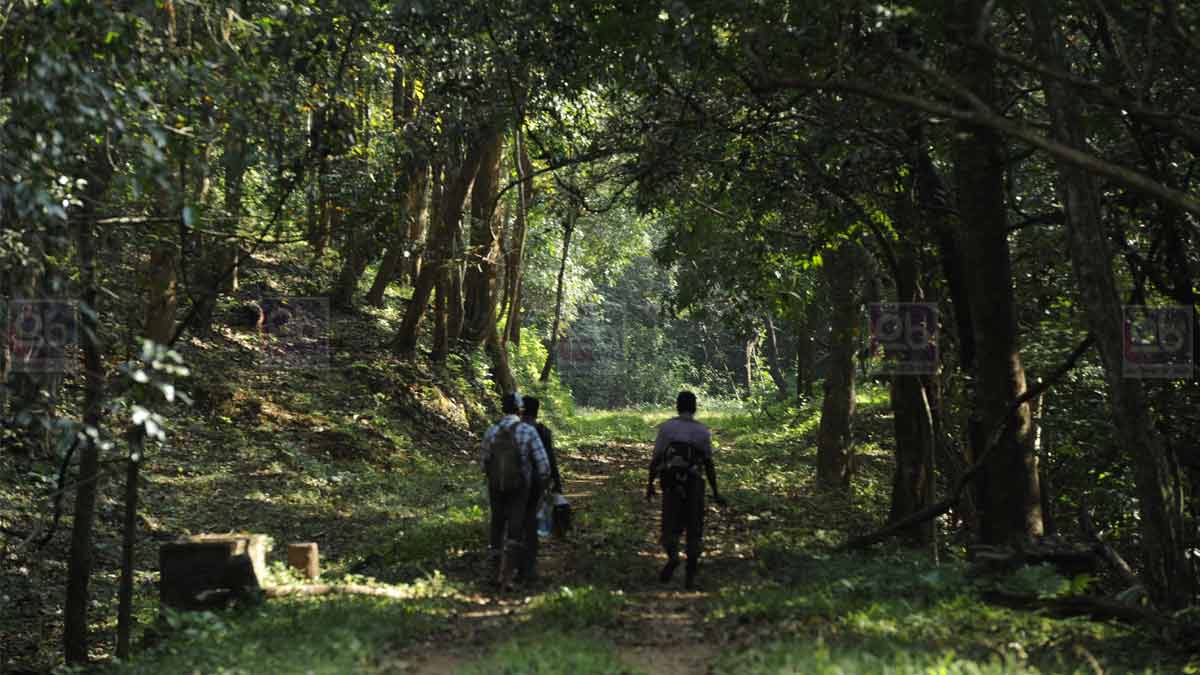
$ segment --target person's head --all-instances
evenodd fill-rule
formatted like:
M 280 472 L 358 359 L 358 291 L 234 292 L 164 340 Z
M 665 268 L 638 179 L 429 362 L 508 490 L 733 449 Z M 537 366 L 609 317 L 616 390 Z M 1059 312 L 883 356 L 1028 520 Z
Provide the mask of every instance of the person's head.
M 527 396 L 523 398 L 523 416 L 529 419 L 533 420 L 537 419 L 540 408 L 540 401 L 537 397 L 531 396 Z
M 520 395 L 515 392 L 503 395 L 501 404 L 502 412 L 505 414 L 519 414 L 521 409 L 522 401 Z
M 697 407 L 697 400 L 695 394 L 689 391 L 682 391 L 677 395 L 676 408 L 679 414 L 695 414 Z

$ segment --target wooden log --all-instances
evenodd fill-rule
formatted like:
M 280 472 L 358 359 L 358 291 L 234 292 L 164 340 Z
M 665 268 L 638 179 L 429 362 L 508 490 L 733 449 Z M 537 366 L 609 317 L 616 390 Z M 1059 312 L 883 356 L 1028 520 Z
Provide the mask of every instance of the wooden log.
M 1031 610 L 1043 610 L 1056 617 L 1085 616 L 1098 621 L 1115 620 L 1131 624 L 1143 624 L 1165 628 L 1174 628 L 1179 627 L 1168 618 L 1150 609 L 1126 604 L 1104 598 L 1088 596 L 1075 596 L 1059 598 L 1041 598 L 993 590 L 983 593 L 983 597 L 987 602 L 1016 609 Z
M 251 534 L 203 534 L 161 545 L 159 553 L 160 573 L 160 601 L 163 605 L 186 610 L 209 609 L 222 606 L 230 600 L 251 597 L 260 589 L 266 572 L 265 556 L 269 540 L 265 535 Z
M 305 543 L 292 543 L 288 545 L 288 565 L 299 572 L 306 578 L 310 580 L 316 579 L 319 575 L 319 555 L 317 543 L 307 542 Z
M 980 570 L 998 573 L 1011 572 L 1021 567 L 1031 565 L 1052 564 L 1058 573 L 1067 577 L 1073 577 L 1080 574 L 1095 574 L 1099 569 L 1101 561 L 1098 555 L 1089 547 L 1066 543 L 1053 539 L 1022 542 L 1015 546 L 993 545 L 976 545 L 969 548 L 969 556 Z
M 317 596 L 334 594 L 361 595 L 390 598 L 400 600 L 412 598 L 412 592 L 405 589 L 386 587 L 379 587 L 356 584 L 311 584 L 307 585 L 291 585 L 270 587 L 264 590 L 266 598 L 277 598 L 291 596 Z

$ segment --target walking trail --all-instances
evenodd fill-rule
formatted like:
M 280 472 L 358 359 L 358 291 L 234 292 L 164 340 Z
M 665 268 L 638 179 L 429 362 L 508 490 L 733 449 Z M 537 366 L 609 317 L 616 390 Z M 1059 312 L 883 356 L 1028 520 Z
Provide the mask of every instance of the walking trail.
M 749 577 L 749 528 L 735 506 L 719 509 L 709 502 L 706 520 L 706 549 L 701 568 L 699 591 L 684 591 L 682 566 L 668 585 L 659 582 L 656 575 L 667 559 L 658 543 L 660 498 L 648 501 L 644 498 L 645 467 L 653 447 L 646 443 L 624 442 L 585 446 L 560 453 L 565 493 L 573 508 L 576 529 L 564 539 L 544 538 L 539 558 L 539 582 L 503 595 L 489 590 L 482 573 L 486 567 L 475 557 L 464 558 L 462 565 L 443 571 L 449 578 L 475 577 L 475 610 L 454 613 L 444 631 L 398 657 L 397 664 L 414 673 L 453 673 L 470 664 L 485 665 L 488 651 L 511 636 L 523 624 L 538 618 L 530 613 L 536 594 L 591 587 L 622 595 L 624 600 L 610 623 L 600 629 L 632 672 L 661 673 L 702 673 L 726 640 L 713 632 L 703 621 L 710 595 L 741 575 Z

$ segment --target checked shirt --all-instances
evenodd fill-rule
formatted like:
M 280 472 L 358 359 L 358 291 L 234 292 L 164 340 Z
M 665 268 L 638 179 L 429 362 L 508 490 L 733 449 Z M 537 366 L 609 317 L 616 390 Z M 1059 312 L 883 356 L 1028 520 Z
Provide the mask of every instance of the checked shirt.
M 480 465 L 486 472 L 486 465 L 491 455 L 491 447 L 499 430 L 503 428 L 507 429 L 514 424 L 518 425 L 513 433 L 519 452 L 522 474 L 527 486 L 531 484 L 532 473 L 529 459 L 532 457 L 534 466 L 541 481 L 545 482 L 550 476 L 550 466 L 545 449 L 535 428 L 523 422 L 515 415 L 506 415 L 498 423 L 491 426 L 484 435 L 481 447 Z

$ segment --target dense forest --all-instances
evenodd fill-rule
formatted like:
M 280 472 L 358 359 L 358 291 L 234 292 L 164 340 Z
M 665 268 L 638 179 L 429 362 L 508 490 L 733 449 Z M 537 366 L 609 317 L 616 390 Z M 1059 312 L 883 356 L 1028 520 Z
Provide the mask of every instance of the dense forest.
M 0 671 L 227 672 L 1197 672 L 1200 660 L 1200 388 L 1196 376 L 1200 282 L 1200 5 L 1179 0 L 910 0 L 906 2 L 735 0 L 323 0 L 3 0 L 0 14 Z M 566 491 L 579 513 L 574 534 L 546 545 L 547 582 L 517 599 L 482 582 L 487 506 L 475 457 L 504 393 L 536 393 L 560 440 Z M 654 584 L 657 519 L 639 490 L 655 432 L 682 389 L 697 392 L 731 506 L 710 515 L 708 590 L 672 597 Z M 159 546 L 192 534 L 262 532 L 277 543 L 318 542 L 324 592 L 270 592 L 303 586 L 283 564 L 270 568 L 265 601 L 198 613 L 159 608 Z

